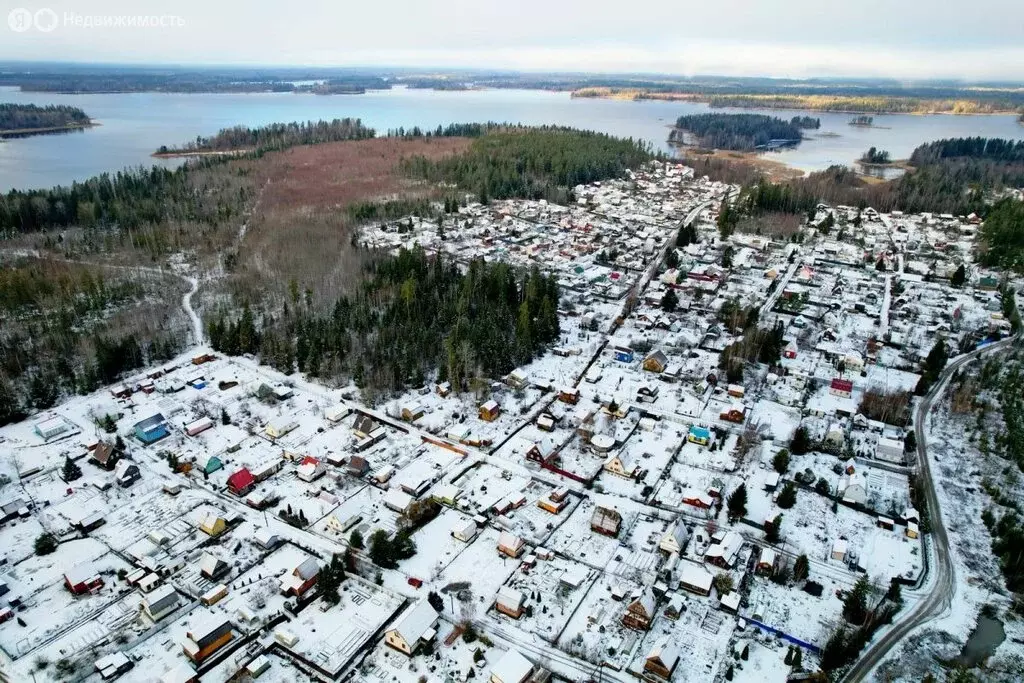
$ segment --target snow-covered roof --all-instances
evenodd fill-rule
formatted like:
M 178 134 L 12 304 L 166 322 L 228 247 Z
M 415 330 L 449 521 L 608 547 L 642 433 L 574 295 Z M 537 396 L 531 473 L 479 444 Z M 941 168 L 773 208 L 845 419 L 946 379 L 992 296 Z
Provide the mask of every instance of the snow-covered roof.
M 404 641 L 411 646 L 418 642 L 426 633 L 432 629 L 438 618 L 438 614 L 426 599 L 420 601 L 408 607 L 401 615 L 393 628 Z
M 509 649 L 494 665 L 491 669 L 491 678 L 498 683 L 519 683 L 533 672 L 533 664 L 515 649 Z

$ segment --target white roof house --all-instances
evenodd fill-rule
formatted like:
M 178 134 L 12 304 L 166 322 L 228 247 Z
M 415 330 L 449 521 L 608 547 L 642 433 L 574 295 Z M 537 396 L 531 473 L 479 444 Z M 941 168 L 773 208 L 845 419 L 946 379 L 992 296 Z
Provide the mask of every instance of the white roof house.
M 689 537 L 689 532 L 684 523 L 680 520 L 673 525 L 662 537 L 659 543 L 659 548 L 668 553 L 681 553 L 687 542 Z
M 534 665 L 515 649 L 510 649 L 497 661 L 491 669 L 490 683 L 522 683 L 533 673 Z
M 438 619 L 438 614 L 426 599 L 420 601 L 408 607 L 400 616 L 394 626 L 385 633 L 386 643 L 408 654 L 412 654 L 420 642 L 430 641 L 435 635 L 435 629 Z
M 412 496 L 399 489 L 390 489 L 385 496 L 383 501 L 385 506 L 397 512 L 404 514 L 408 509 L 414 500 Z

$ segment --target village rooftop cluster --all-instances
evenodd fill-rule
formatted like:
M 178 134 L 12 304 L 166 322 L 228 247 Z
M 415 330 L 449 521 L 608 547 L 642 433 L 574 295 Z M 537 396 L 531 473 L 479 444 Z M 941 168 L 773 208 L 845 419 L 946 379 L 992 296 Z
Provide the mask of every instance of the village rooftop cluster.
M 908 440 L 908 422 L 925 361 L 938 342 L 953 355 L 1006 334 L 995 275 L 974 267 L 970 256 L 979 221 L 972 217 L 887 214 L 821 205 L 807 227 L 783 238 L 736 233 L 723 240 L 716 223 L 719 206 L 739 189 L 694 176 L 691 168 L 659 162 L 619 180 L 574 188 L 574 206 L 512 200 L 465 207 L 440 222 L 412 217 L 366 228 L 360 241 L 375 248 L 421 247 L 460 260 L 485 257 L 556 274 L 561 286 L 561 341 L 544 356 L 469 393 L 435 382 L 373 407 L 362 403 L 355 388 L 330 388 L 198 348 L 170 363 L 0 430 L 0 656 L 13 681 L 78 675 L 99 681 L 287 680 L 442 681 L 651 680 L 781 680 L 797 667 L 813 671 L 821 646 L 842 620 L 843 597 L 863 575 L 882 587 L 919 588 L 928 561 L 910 480 L 916 454 Z M 742 485 L 747 501 L 737 515 L 726 502 Z

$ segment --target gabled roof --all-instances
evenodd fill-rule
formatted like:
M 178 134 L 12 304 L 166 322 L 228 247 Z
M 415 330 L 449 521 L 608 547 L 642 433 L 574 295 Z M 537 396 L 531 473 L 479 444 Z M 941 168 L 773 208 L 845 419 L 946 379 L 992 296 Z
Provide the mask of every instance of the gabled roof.
M 657 643 L 652 649 L 646 658 L 648 661 L 655 660 L 659 662 L 662 666 L 670 671 L 673 670 L 679 659 L 679 652 L 670 642 L 667 637 Z
M 248 469 L 243 467 L 243 468 L 234 473 L 228 477 L 227 482 L 228 486 L 240 490 L 248 487 L 255 483 L 254 477 Z
M 402 613 L 392 629 L 412 648 L 428 631 L 432 629 L 438 618 L 438 614 L 427 600 L 422 600 L 410 606 Z
M 642 608 L 646 616 L 650 617 L 654 617 L 655 599 L 652 589 L 647 587 L 640 596 L 636 598 L 630 603 L 629 608 L 631 611 L 636 606 Z
M 519 683 L 532 673 L 533 669 L 533 664 L 515 649 L 509 649 L 494 665 L 491 669 L 491 673 L 492 679 L 496 679 L 504 683 Z

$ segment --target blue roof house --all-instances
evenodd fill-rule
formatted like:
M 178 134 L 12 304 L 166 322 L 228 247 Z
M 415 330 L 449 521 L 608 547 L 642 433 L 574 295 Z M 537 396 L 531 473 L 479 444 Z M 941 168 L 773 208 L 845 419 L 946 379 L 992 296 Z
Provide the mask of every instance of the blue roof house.
M 158 413 L 137 423 L 133 428 L 135 436 L 144 444 L 148 445 L 154 443 L 167 436 L 169 433 L 166 420 L 161 413 Z
M 689 442 L 701 445 L 708 445 L 711 439 L 711 434 L 709 428 L 700 426 L 694 425 L 691 426 L 687 437 Z

